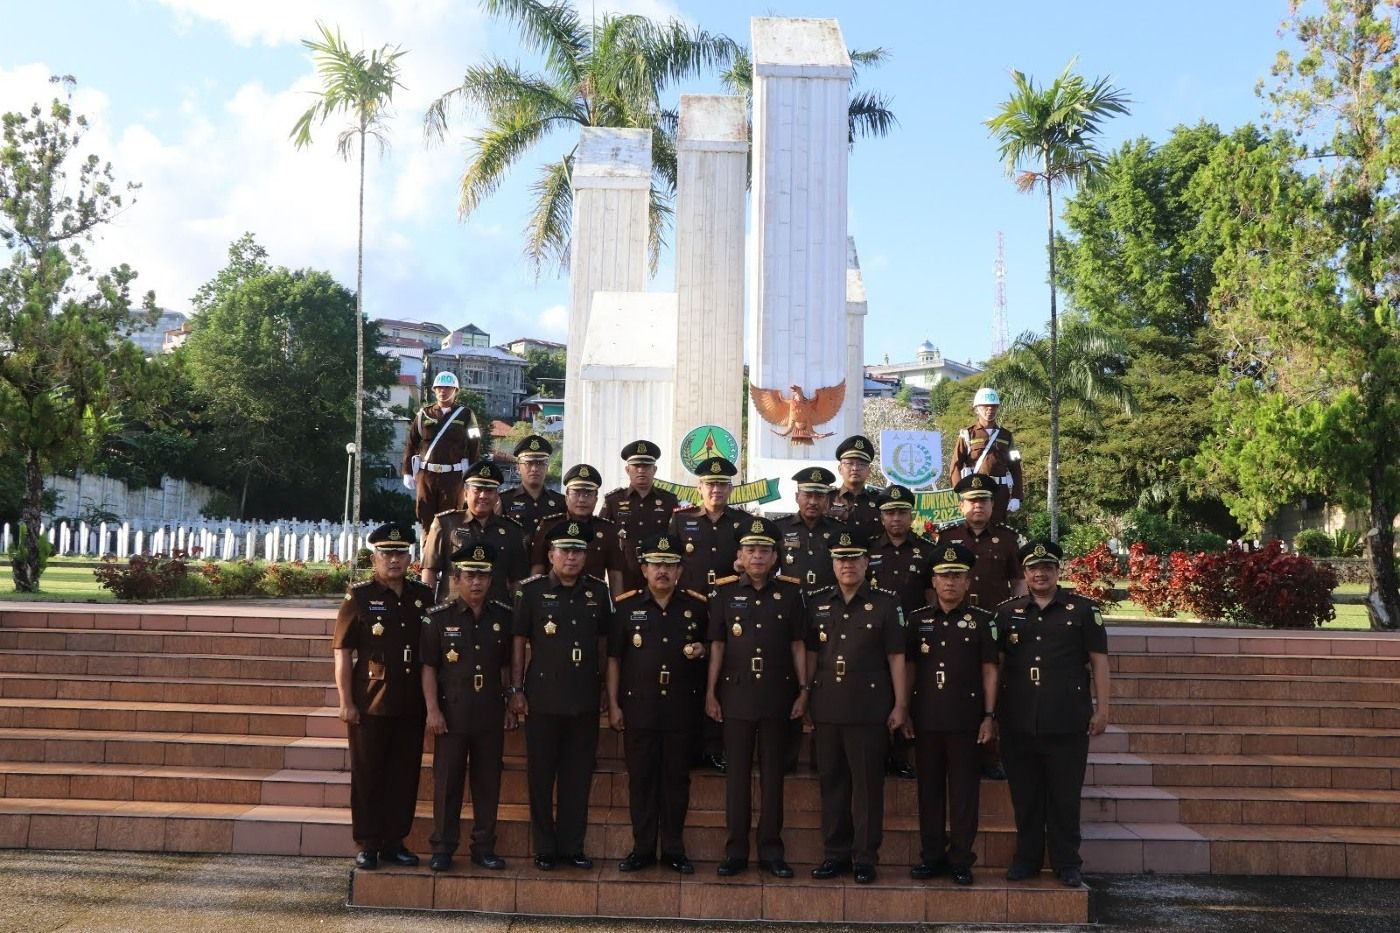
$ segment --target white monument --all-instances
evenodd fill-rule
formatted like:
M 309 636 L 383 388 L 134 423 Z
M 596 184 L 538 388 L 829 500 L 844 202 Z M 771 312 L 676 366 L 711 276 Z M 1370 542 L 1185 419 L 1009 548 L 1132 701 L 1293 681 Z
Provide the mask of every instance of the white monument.
M 570 266 L 570 301 L 565 396 L 567 406 L 563 457 L 566 468 L 582 461 L 580 442 L 594 433 L 593 414 L 582 401 L 583 388 L 580 378 L 581 352 L 588 336 L 594 292 L 601 291 L 642 291 L 646 285 L 650 182 L 652 167 L 650 130 L 640 129 L 583 128 L 575 153 L 571 180 L 573 191 Z M 608 459 L 617 460 L 616 449 Z M 604 463 L 593 463 L 602 470 Z
M 851 62 L 836 20 L 755 18 L 752 23 L 754 141 L 750 246 L 749 351 L 751 395 L 747 451 L 749 475 L 782 479 L 785 501 L 772 504 L 773 510 L 791 509 L 792 474 L 804 463 L 833 461 L 835 449 L 848 425 L 847 409 L 860 410 L 863 382 L 850 382 L 847 348 L 850 337 L 847 312 L 847 217 L 848 115 Z M 788 423 L 775 422 L 775 399 L 791 400 L 794 385 L 803 394 L 804 404 L 791 406 Z M 766 406 L 751 400 L 766 398 Z
M 840 434 L 846 436 L 864 432 L 863 403 L 865 373 L 864 352 L 864 330 L 865 318 L 868 312 L 868 303 L 854 238 L 847 237 L 846 297 L 847 343 L 846 376 L 848 392 L 857 392 L 858 404 L 844 406 L 845 425 Z

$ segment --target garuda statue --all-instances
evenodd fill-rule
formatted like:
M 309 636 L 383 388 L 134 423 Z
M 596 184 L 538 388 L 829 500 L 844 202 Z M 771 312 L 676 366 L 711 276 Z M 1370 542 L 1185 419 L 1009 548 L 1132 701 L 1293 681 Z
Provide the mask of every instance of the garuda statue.
M 790 386 L 791 398 L 784 399 L 780 390 L 750 386 L 750 394 L 756 409 L 763 419 L 770 423 L 783 426 L 783 430 L 774 430 L 775 434 L 789 438 L 790 443 L 811 446 L 815 440 L 832 436 L 835 432 L 817 433 L 814 429 L 835 417 L 843 404 L 846 388 L 844 379 L 840 384 L 819 389 L 811 399 L 807 397 L 797 383 Z

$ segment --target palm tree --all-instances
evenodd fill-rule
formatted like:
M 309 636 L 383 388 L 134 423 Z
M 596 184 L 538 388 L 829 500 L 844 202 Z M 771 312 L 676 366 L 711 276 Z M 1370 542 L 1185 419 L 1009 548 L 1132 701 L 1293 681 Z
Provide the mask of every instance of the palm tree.
M 1050 417 L 1050 447 L 1046 504 L 1051 517 L 1051 538 L 1058 538 L 1059 417 L 1061 388 L 1058 367 L 1058 322 L 1055 285 L 1054 187 L 1066 187 L 1092 178 L 1106 160 L 1094 145 L 1106 118 L 1127 112 L 1130 101 L 1125 92 L 1110 85 L 1105 77 L 1090 83 L 1073 71 L 1073 59 L 1051 84 L 1043 88 L 1018 70 L 1012 70 L 1013 92 L 986 125 L 1000 144 L 999 156 L 1021 192 L 1043 185 L 1046 197 L 1050 295 L 1047 368 Z
M 481 134 L 470 139 L 471 155 L 460 183 L 459 214 L 465 219 L 502 184 L 508 171 L 522 156 L 553 131 L 575 126 L 651 129 L 653 173 L 650 203 L 650 244 L 653 269 L 658 256 L 676 182 L 676 157 L 671 124 L 659 101 L 669 84 L 731 61 L 735 46 L 731 40 L 671 19 L 661 24 L 642 16 L 606 14 L 585 24 L 569 0 L 482 0 L 483 9 L 516 25 L 524 42 L 543 55 L 543 70 L 533 73 L 497 58 L 468 68 L 460 85 L 442 94 L 425 114 L 425 131 L 430 138 L 442 138 L 448 129 L 448 111 L 455 103 L 483 110 L 488 122 Z M 526 254 L 538 270 L 548 259 L 562 269 L 568 258 L 572 195 L 570 182 L 574 153 L 571 147 L 560 159 L 545 164 L 532 187 L 536 203 L 526 228 Z
M 886 136 L 899 123 L 890 107 L 890 99 L 877 90 L 853 93 L 848 106 L 848 142 L 853 146 L 858 136 L 870 138 Z M 730 92 L 743 96 L 750 111 L 752 106 L 753 75 L 751 58 L 747 49 L 739 49 L 730 66 L 721 76 L 721 81 Z M 853 85 L 862 68 L 882 64 L 890 56 L 886 49 L 878 47 L 873 49 L 849 51 L 854 73 Z
M 1121 377 L 1130 361 L 1131 348 L 1119 333 L 1096 326 L 1078 315 L 1066 320 L 1056 343 L 1057 357 L 1052 361 L 1049 337 L 1028 331 L 1019 335 L 1006 355 L 995 362 L 995 383 L 1006 405 L 1014 407 L 1048 408 L 1053 396 L 1071 412 L 1095 424 L 1100 421 L 1101 406 L 1107 404 L 1131 415 L 1136 413 L 1136 402 Z
M 323 85 L 318 99 L 296 122 L 290 134 L 298 150 L 311 144 L 311 126 L 339 113 L 349 114 L 351 121 L 337 136 L 337 150 L 347 161 L 357 150 L 359 168 L 356 304 L 356 375 L 352 525 L 358 527 L 360 516 L 363 453 L 364 371 L 365 367 L 363 294 L 365 151 L 368 138 L 373 137 L 380 145 L 381 151 L 386 147 L 385 122 L 395 88 L 400 87 L 398 60 L 406 53 L 397 47 L 384 46 L 369 53 L 349 50 L 337 27 L 334 33 L 324 24 L 318 21 L 321 40 L 303 40 L 303 45 L 314 54 Z

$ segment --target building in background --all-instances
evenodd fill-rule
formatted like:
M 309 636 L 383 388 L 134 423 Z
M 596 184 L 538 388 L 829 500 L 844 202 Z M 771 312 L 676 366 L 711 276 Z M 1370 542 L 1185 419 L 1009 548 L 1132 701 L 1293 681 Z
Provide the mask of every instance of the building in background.
M 566 344 L 540 339 L 523 337 L 502 344 L 503 348 L 524 358 L 532 350 L 542 350 L 548 352 L 565 352 Z
M 438 372 L 447 371 L 456 375 L 462 389 L 477 392 L 484 400 L 488 418 L 513 421 L 524 396 L 524 375 L 527 363 L 524 358 L 502 348 L 491 346 L 489 333 L 471 324 L 448 333 L 442 340 L 439 347 L 428 354 L 424 378 L 428 383 Z
M 169 332 L 184 329 L 187 335 L 189 324 L 189 316 L 183 312 L 162 309 L 153 323 L 141 325 L 123 335 L 140 348 L 145 356 L 152 357 L 171 351 L 166 346 Z
M 438 347 L 449 332 L 448 328 L 433 322 L 413 322 L 379 317 L 375 322 L 384 337 L 402 338 L 420 341 L 425 346 Z
M 969 361 L 965 363 L 944 358 L 939 349 L 930 342 L 925 340 L 918 348 L 915 361 L 890 364 L 887 359 L 884 364 L 866 367 L 867 375 L 883 381 L 887 377 L 897 378 L 900 384 L 927 390 L 947 379 L 958 380 L 980 373 L 982 369 Z

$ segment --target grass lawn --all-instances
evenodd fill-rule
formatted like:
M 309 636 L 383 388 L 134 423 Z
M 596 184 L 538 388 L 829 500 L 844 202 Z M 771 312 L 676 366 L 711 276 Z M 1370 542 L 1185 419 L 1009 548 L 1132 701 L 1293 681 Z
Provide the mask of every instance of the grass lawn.
M 1371 627 L 1365 606 L 1360 604 L 1335 604 L 1336 618 L 1322 626 L 1327 630 L 1367 630 Z M 1147 614 L 1138 604 L 1128 601 L 1120 602 L 1108 615 L 1122 618 L 1112 621 L 1121 621 L 1131 623 L 1136 619 L 1144 618 Z M 1177 623 L 1188 624 L 1192 621 L 1178 616 Z
M 13 578 L 7 566 L 0 578 L 0 600 L 87 601 L 112 602 L 114 598 L 111 592 L 98 586 L 92 567 L 74 567 L 55 562 L 50 564 L 40 579 L 40 591 L 36 593 L 17 593 L 14 588 Z

